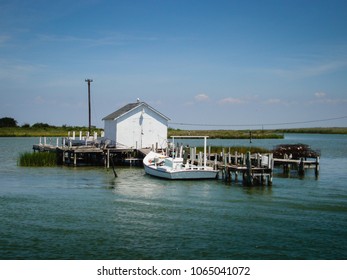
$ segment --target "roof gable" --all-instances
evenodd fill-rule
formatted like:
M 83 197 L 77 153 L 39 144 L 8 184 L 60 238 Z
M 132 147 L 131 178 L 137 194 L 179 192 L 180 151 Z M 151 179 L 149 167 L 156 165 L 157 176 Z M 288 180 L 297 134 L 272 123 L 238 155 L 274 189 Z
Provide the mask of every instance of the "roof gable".
M 158 111 L 153 108 L 146 103 L 144 102 L 138 102 L 134 103 L 130 103 L 122 107 L 116 111 L 108 115 L 101 120 L 114 120 L 133 110 L 138 107 L 143 106 L 141 105 L 145 106 L 156 113 L 162 117 L 167 120 L 171 120 L 169 118 L 162 114 Z

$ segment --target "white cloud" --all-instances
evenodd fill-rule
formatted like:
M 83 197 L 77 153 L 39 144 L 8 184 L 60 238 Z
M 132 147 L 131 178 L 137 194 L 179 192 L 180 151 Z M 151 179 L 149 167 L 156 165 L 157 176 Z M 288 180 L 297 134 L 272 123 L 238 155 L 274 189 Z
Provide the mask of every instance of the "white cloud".
M 245 103 L 244 100 L 238 98 L 228 97 L 229 98 L 225 98 L 219 101 L 218 103 L 222 105 L 227 104 L 240 104 Z
M 318 98 L 322 98 L 326 96 L 326 93 L 322 92 L 317 92 L 313 95 Z
M 205 94 L 199 94 L 194 97 L 196 101 L 200 102 L 207 101 L 209 98 L 209 96 Z
M 320 104 L 337 104 L 346 103 L 347 101 L 347 99 L 335 98 L 328 97 L 328 96 L 326 93 L 322 92 L 316 92 L 315 94 L 314 92 L 315 99 L 310 101 L 311 104 L 315 104 L 319 103 Z
M 268 104 L 279 104 L 283 102 L 279 99 L 275 98 L 271 98 L 267 100 L 263 103 Z

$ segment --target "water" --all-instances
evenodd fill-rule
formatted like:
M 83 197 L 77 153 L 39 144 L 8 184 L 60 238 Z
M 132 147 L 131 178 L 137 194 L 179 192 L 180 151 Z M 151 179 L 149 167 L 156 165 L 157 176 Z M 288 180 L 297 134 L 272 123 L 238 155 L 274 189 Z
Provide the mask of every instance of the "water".
M 279 169 L 274 179 L 273 186 L 247 188 L 235 183 L 230 185 L 220 181 L 166 181 L 147 176 L 141 168 L 117 168 L 118 177 L 114 178 L 113 172 L 100 168 L 80 167 L 28 168 L 18 167 L 16 163 L 20 152 L 29 151 L 39 140 L 35 138 L 0 138 L 0 259 L 347 259 L 347 157 L 347 135 L 329 135 L 287 134 L 284 140 L 253 140 L 252 145 L 246 140 L 214 140 L 210 142 L 213 146 L 251 145 L 271 148 L 280 143 L 304 143 L 322 151 L 320 175 L 316 180 L 313 170 L 308 171 L 304 179 L 300 179 L 295 173 L 291 173 L 289 178 L 283 178 Z

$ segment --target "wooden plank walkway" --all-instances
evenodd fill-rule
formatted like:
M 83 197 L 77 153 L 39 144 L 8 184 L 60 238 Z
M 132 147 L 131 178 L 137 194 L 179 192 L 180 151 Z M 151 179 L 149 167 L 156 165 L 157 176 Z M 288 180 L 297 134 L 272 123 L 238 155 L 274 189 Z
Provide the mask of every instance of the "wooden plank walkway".
M 294 169 L 298 171 L 299 175 L 304 175 L 307 168 L 314 168 L 316 176 L 318 176 L 319 170 L 319 157 L 307 160 L 306 158 L 295 159 L 285 156 L 285 158 L 274 158 L 274 154 L 270 153 L 262 154 L 250 154 L 249 152 L 245 154 L 233 153 L 224 153 L 224 148 L 222 153 L 211 153 L 211 147 L 208 147 L 208 151 L 206 151 L 207 165 L 212 166 L 216 169 L 220 169 L 221 179 L 231 183 L 233 178 L 236 182 L 242 177 L 244 185 L 272 185 L 274 169 L 275 166 L 282 166 L 284 172 Z M 76 140 L 73 142 L 67 138 L 63 138 L 59 147 L 58 138 L 56 140 L 56 145 L 51 144 L 52 138 L 48 144 L 45 137 L 42 144 L 40 137 L 40 143 L 33 146 L 34 151 L 45 152 L 57 152 L 61 164 L 77 166 L 80 165 L 100 165 L 110 169 L 110 163 L 133 165 L 142 165 L 142 159 L 155 147 L 149 148 L 136 149 L 123 147 L 119 148 L 112 146 L 109 149 L 107 144 L 101 144 L 98 142 Z M 204 156 L 202 152 L 197 153 L 196 148 L 179 146 L 175 150 L 175 154 L 184 157 L 197 164 L 202 164 Z

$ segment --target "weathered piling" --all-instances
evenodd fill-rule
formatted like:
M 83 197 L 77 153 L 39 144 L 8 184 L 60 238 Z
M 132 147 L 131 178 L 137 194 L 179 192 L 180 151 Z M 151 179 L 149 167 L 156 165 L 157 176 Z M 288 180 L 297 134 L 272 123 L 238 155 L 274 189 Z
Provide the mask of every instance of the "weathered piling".
M 273 152 L 275 158 L 274 163 L 275 161 L 276 166 L 282 166 L 284 174 L 289 174 L 291 170 L 297 170 L 299 176 L 302 177 L 305 175 L 305 170 L 311 168 L 315 168 L 315 176 L 318 177 L 319 175 L 319 162 L 320 152 L 313 150 L 310 146 L 303 144 L 286 144 L 284 145 L 280 145 L 276 146 Z

